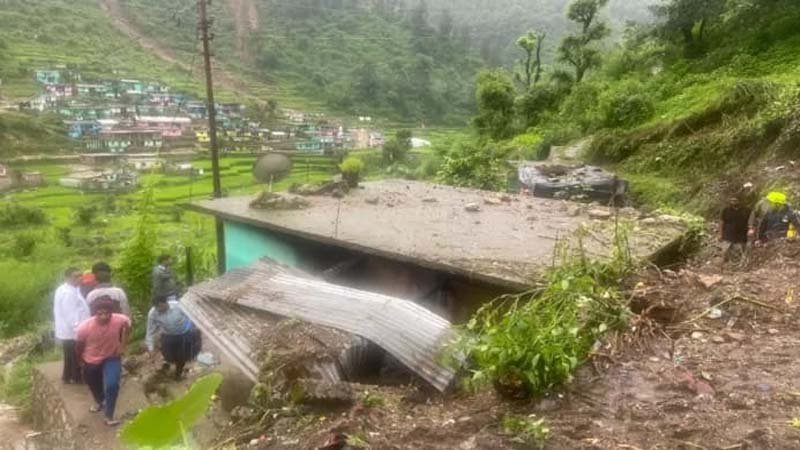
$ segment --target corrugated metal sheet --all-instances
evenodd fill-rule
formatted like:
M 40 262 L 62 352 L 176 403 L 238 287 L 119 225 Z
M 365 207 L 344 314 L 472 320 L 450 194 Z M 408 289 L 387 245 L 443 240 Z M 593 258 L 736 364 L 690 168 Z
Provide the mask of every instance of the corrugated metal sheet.
M 452 338 L 451 323 L 412 302 L 393 297 L 349 288 L 328 283 L 296 270 L 263 259 L 249 267 L 234 270 L 218 278 L 191 288 L 182 301 L 187 312 L 218 346 L 229 351 L 231 356 L 248 376 L 255 377 L 259 369 L 253 361 L 255 348 L 247 336 L 274 322 L 276 315 L 336 329 L 360 336 L 378 345 L 423 379 L 440 391 L 446 390 L 451 384 L 455 375 L 452 369 L 440 363 L 439 358 L 443 345 Z M 213 323 L 221 320 L 228 320 L 242 324 L 219 327 Z M 346 359 L 359 358 L 358 353 L 343 355 Z M 239 329 L 249 324 L 250 329 Z

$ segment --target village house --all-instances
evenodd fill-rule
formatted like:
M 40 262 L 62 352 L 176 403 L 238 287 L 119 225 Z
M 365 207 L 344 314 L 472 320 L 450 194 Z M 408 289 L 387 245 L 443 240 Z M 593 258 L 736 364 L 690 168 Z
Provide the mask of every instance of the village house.
M 68 128 L 68 137 L 75 139 L 80 139 L 88 136 L 92 136 L 96 135 L 100 132 L 101 128 L 100 124 L 94 120 L 76 120 L 74 121 L 64 121 Z
M 193 101 L 187 103 L 185 107 L 186 112 L 189 117 L 193 119 L 202 119 L 206 118 L 207 114 L 207 105 L 203 102 Z
M 11 175 L 10 169 L 6 165 L 0 164 L 0 191 L 8 190 L 8 189 L 12 188 L 14 184 L 13 179 Z
M 42 186 L 46 183 L 44 177 L 41 172 L 35 171 L 29 172 L 22 172 L 20 176 L 20 185 L 26 187 L 37 187 Z
M 138 80 L 122 79 L 118 83 L 120 90 L 124 93 L 128 95 L 144 95 L 146 88 L 146 84 Z
M 157 154 L 135 154 L 126 156 L 126 162 L 128 166 L 134 170 L 141 172 L 142 171 L 157 171 L 163 169 L 164 165 L 164 160 L 160 158 Z
M 111 130 L 103 130 L 89 137 L 86 142 L 86 146 L 87 150 L 103 153 L 148 152 L 160 150 L 163 146 L 162 132 L 158 130 L 134 129 L 113 129 Z
M 357 129 L 351 130 L 350 135 L 351 134 L 353 142 L 355 148 L 363 149 L 372 148 L 378 148 L 383 146 L 385 142 L 384 135 L 378 131 L 370 130 L 366 128 L 359 128 Z
M 557 241 L 568 242 L 590 219 L 586 216 L 568 214 L 565 202 L 512 195 L 499 195 L 481 191 L 409 181 L 388 180 L 361 184 L 361 189 L 353 190 L 340 200 L 331 196 L 305 197 L 309 207 L 293 210 L 264 210 L 250 207 L 252 197 L 234 197 L 197 202 L 189 206 L 194 210 L 213 215 L 223 220 L 226 251 L 225 265 L 228 270 L 249 265 L 264 257 L 338 284 L 415 301 L 442 316 L 456 322 L 462 321 L 483 304 L 501 294 L 524 290 L 550 263 Z M 680 236 L 683 228 L 675 226 L 632 240 L 631 244 L 640 255 L 648 255 Z M 612 249 L 599 245 L 590 254 L 608 254 Z
M 60 84 L 62 77 L 60 70 L 55 70 L 42 69 L 34 71 L 34 76 L 35 80 L 39 83 L 48 85 L 51 84 Z
M 45 87 L 45 91 L 50 94 L 58 98 L 73 97 L 76 91 L 75 86 L 70 84 L 46 84 Z
M 124 158 L 124 154 L 120 153 L 82 153 L 79 158 L 81 164 L 92 167 L 110 166 L 116 164 Z
M 155 116 L 139 116 L 134 119 L 136 128 L 160 131 L 164 138 L 168 138 L 179 137 L 190 130 L 191 126 L 191 119 L 187 117 Z
M 87 168 L 77 168 L 72 173 L 59 179 L 59 185 L 70 188 L 79 189 L 83 191 L 125 191 L 135 188 L 138 184 L 138 179 L 135 173 L 122 169 L 95 170 Z
M 76 84 L 75 87 L 78 96 L 105 96 L 109 89 L 107 85 L 101 84 Z

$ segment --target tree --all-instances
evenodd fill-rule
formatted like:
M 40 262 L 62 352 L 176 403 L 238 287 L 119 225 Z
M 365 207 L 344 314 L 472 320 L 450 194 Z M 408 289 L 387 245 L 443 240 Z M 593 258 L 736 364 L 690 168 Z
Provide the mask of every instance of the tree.
M 503 70 L 484 70 L 477 76 L 476 98 L 478 109 L 478 115 L 472 120 L 480 134 L 497 140 L 506 138 L 513 134 L 514 107 L 515 97 L 513 83 L 510 74 Z
M 354 77 L 353 93 L 362 99 L 363 103 L 372 104 L 377 103 L 378 97 L 381 90 L 381 82 L 375 64 L 371 62 L 367 62 L 355 70 Z
M 139 207 L 139 221 L 133 234 L 127 243 L 120 257 L 117 275 L 130 299 L 132 305 L 141 313 L 146 313 L 151 301 L 151 285 L 150 272 L 156 256 L 155 248 L 157 239 L 156 230 L 156 222 L 153 216 L 154 202 L 154 193 L 152 187 L 147 187 L 143 192 Z
M 516 73 L 517 81 L 524 82 L 526 91 L 538 83 L 541 77 L 542 66 L 541 53 L 546 33 L 530 30 L 527 34 L 520 37 L 516 42 L 517 46 L 521 48 L 525 55 L 524 59 L 520 60 L 522 67 L 522 74 Z
M 440 19 L 439 18 L 438 32 L 440 39 L 446 41 L 453 37 L 454 29 L 455 26 L 453 17 L 449 10 L 445 9 L 442 13 Z
M 395 137 L 386 142 L 383 147 L 383 156 L 384 164 L 389 165 L 404 161 L 407 154 L 412 148 L 411 138 L 413 134 L 408 130 L 397 130 Z
M 600 65 L 600 52 L 591 45 L 601 40 L 610 34 L 610 30 L 605 23 L 598 19 L 599 10 L 607 4 L 609 0 L 576 0 L 569 6 L 567 17 L 581 27 L 579 32 L 565 37 L 559 48 L 559 60 L 570 65 L 574 70 L 574 80 L 577 84 L 582 81 L 587 71 Z
M 689 52 L 697 50 L 702 46 L 709 21 L 720 17 L 725 10 L 726 0 L 665 0 L 665 4 L 657 5 L 652 8 L 655 15 L 662 21 L 659 28 L 664 37 L 678 36 L 682 38 L 685 50 Z

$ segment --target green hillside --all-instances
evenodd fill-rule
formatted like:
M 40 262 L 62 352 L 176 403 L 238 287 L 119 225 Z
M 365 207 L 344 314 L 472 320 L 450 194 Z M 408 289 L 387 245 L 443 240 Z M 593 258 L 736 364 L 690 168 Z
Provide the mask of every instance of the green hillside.
M 0 4 L 0 78 L 4 81 L 0 85 L 0 98 L 17 99 L 32 96 L 37 92 L 33 79 L 33 70 L 58 65 L 65 65 L 80 72 L 84 78 L 103 77 L 134 77 L 163 82 L 180 89 L 192 92 L 200 92 L 199 78 L 172 64 L 168 63 L 142 48 L 115 27 L 96 0 L 41 0 L 33 2 L 22 0 L 3 0 Z
M 271 86 L 262 93 L 290 106 L 298 104 L 364 115 L 375 115 L 408 122 L 443 123 L 462 123 L 473 108 L 472 91 L 474 76 L 480 66 L 477 56 L 457 39 L 453 29 L 436 27 L 426 8 L 405 9 L 364 2 L 301 0 L 290 2 L 283 0 L 213 2 L 216 55 L 226 68 L 248 79 L 260 81 Z M 189 0 L 167 4 L 157 0 L 127 0 L 120 3 L 135 25 L 185 58 L 190 58 L 196 44 L 195 25 L 196 15 Z M 239 4 L 246 10 L 236 9 Z
M 657 24 L 630 29 L 622 42 L 610 51 L 601 50 L 609 38 L 591 41 L 586 48 L 596 52 L 598 65 L 591 65 L 583 81 L 576 83 L 574 68 L 565 61 L 547 70 L 541 82 L 526 90 L 513 81 L 509 71 L 495 71 L 483 74 L 478 84 L 479 110 L 475 123 L 481 138 L 480 151 L 504 156 L 517 151 L 524 158 L 544 157 L 552 145 L 565 145 L 586 137 L 591 138 L 585 157 L 592 162 L 613 166 L 631 181 L 635 199 L 652 207 L 679 207 L 705 213 L 749 180 L 760 190 L 792 182 L 781 171 L 766 173 L 764 165 L 787 166 L 800 155 L 800 5 L 790 0 L 761 0 L 745 2 L 666 0 Z M 464 149 L 450 151 L 451 158 L 464 157 Z

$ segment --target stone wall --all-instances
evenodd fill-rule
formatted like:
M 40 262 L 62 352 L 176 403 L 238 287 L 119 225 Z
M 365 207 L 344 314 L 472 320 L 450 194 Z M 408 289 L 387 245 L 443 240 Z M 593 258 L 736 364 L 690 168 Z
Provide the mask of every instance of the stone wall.
M 26 449 L 31 450 L 79 450 L 83 448 L 80 443 L 82 439 L 60 396 L 44 375 L 37 367 L 33 369 L 32 416 L 34 426 L 39 432 L 26 436 Z

